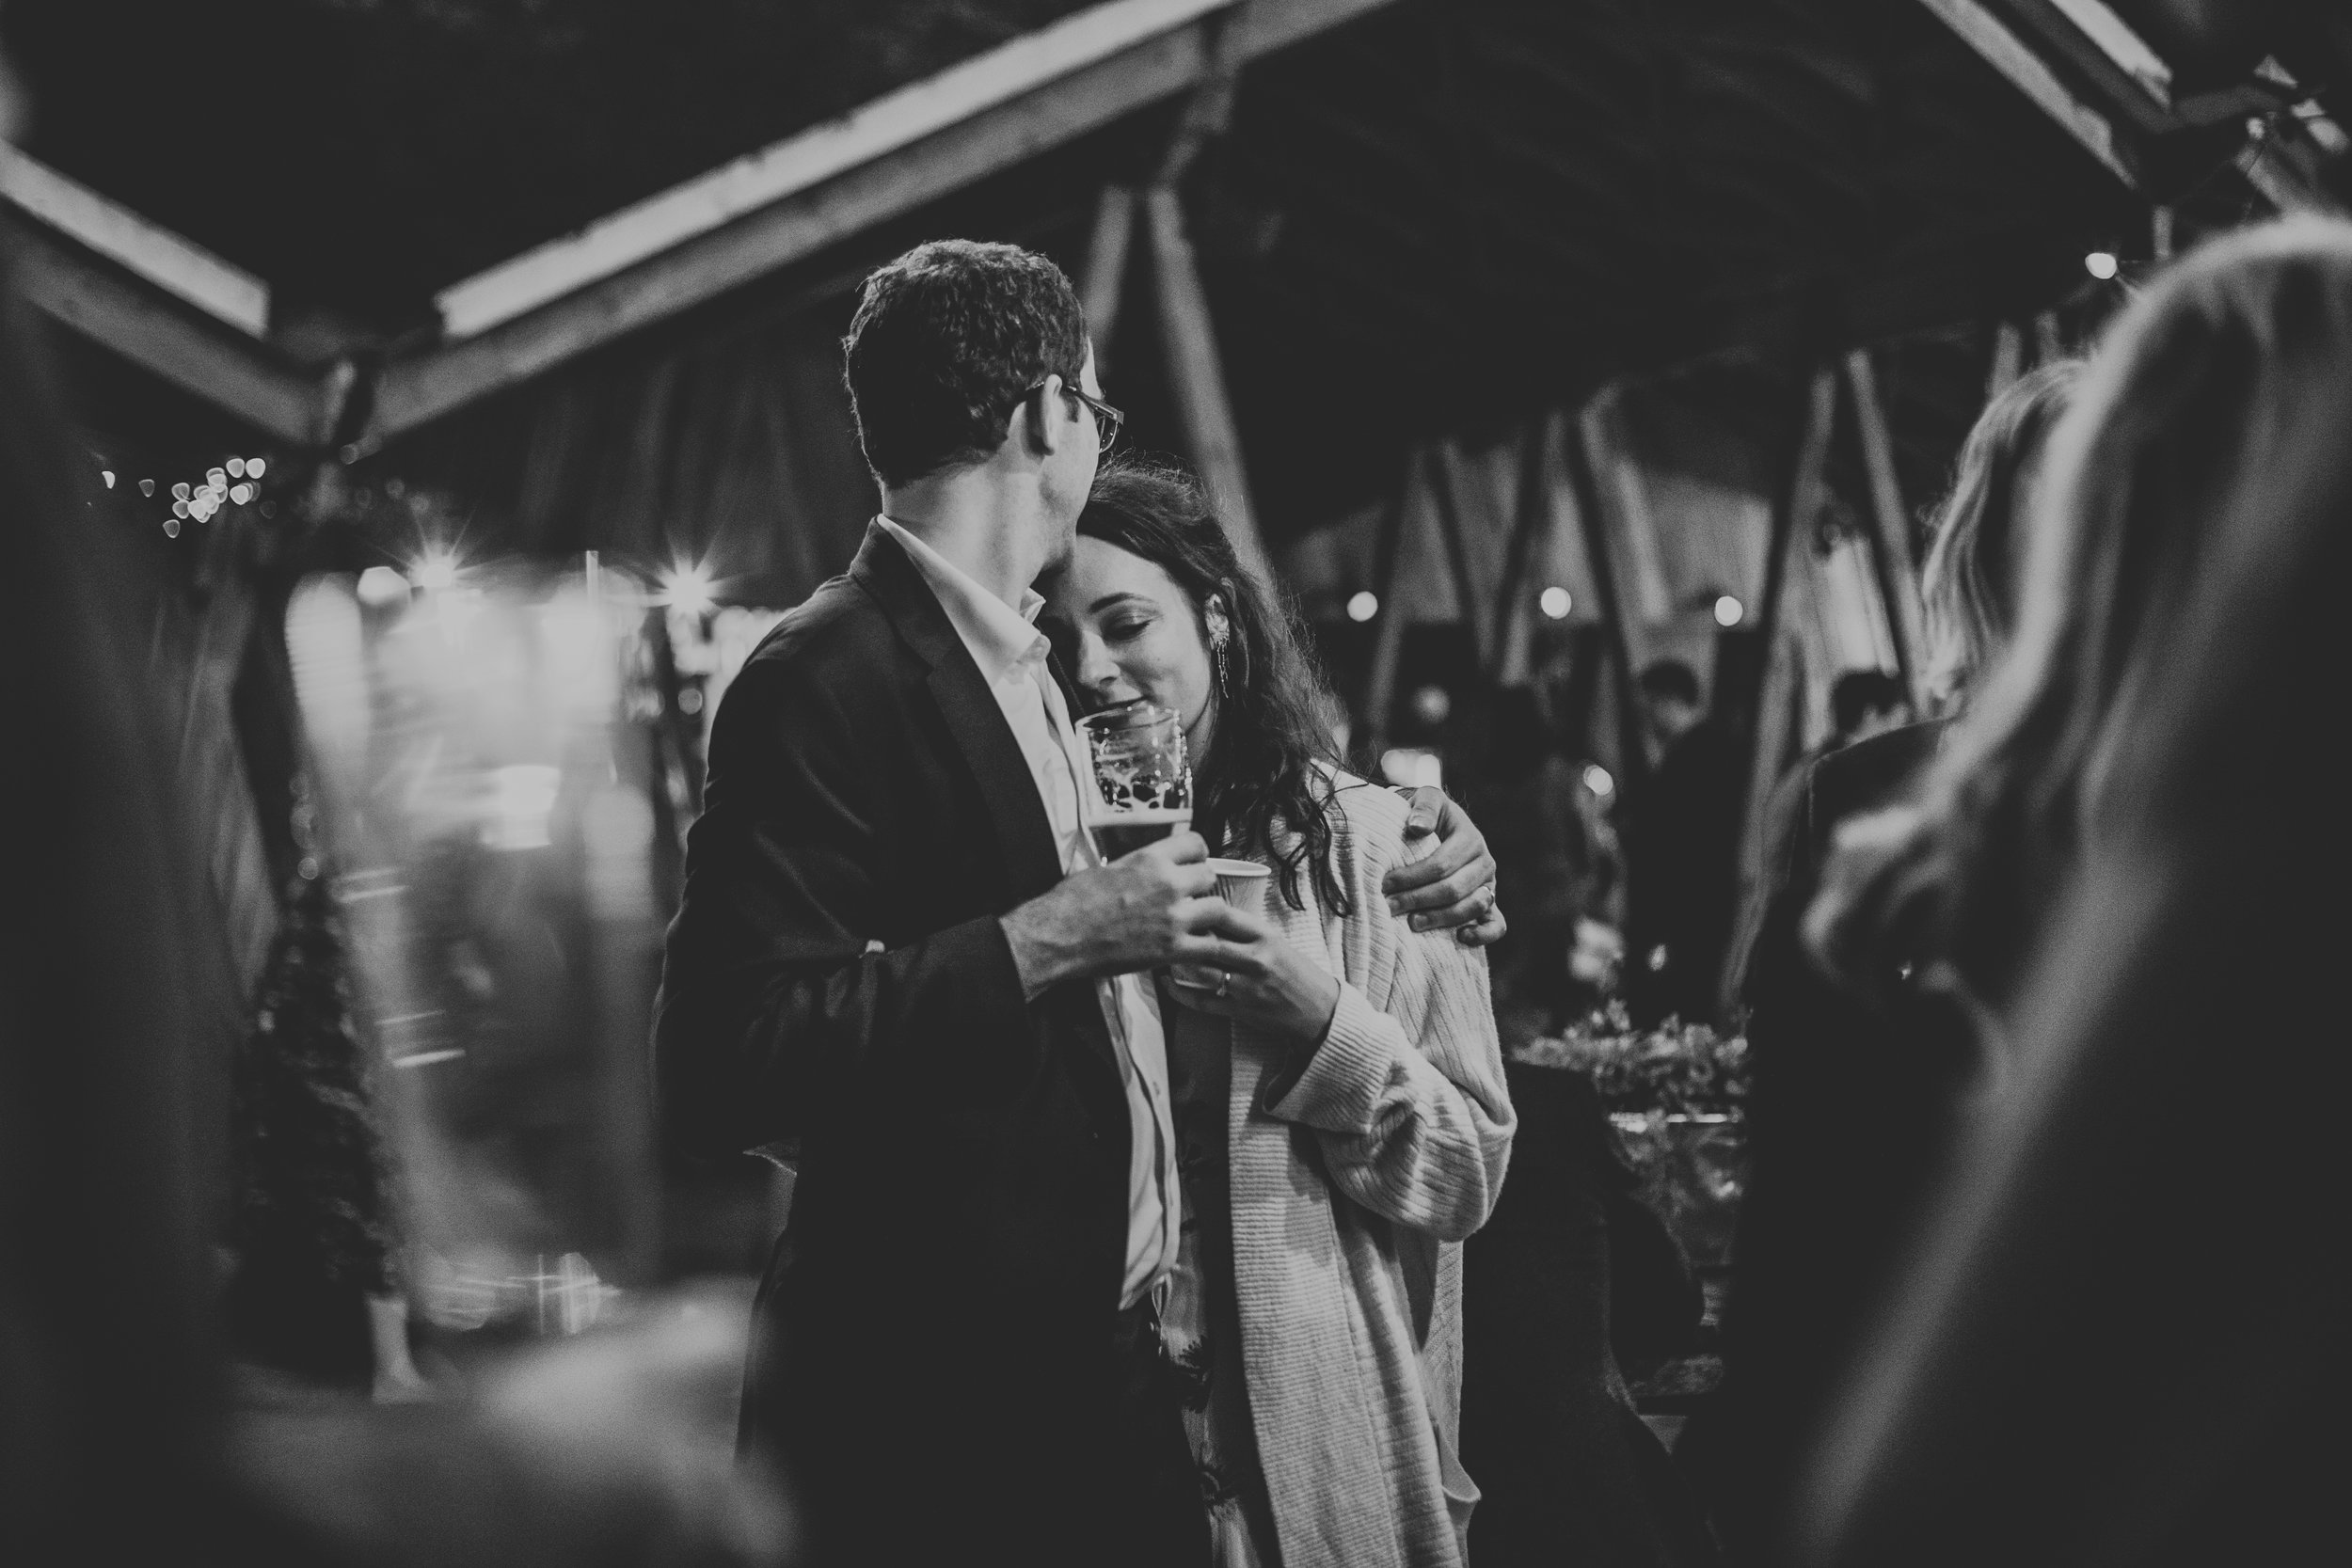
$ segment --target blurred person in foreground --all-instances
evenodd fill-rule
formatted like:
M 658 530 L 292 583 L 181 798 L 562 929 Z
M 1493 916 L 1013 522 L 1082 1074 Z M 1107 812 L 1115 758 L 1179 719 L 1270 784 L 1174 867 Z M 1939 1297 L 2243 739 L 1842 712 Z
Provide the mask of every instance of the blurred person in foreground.
M 1744 751 L 1730 721 L 1702 707 L 1696 673 L 1679 659 L 1661 659 L 1642 670 L 1639 680 L 1650 730 L 1661 753 L 1659 767 L 1625 799 L 1622 821 L 1628 880 L 1628 1002 L 1637 1021 L 1649 1023 L 1676 1015 L 1692 1022 L 1713 1020 L 1724 952 L 1732 934 L 1739 890 L 1738 856 L 1746 779 Z
M 710 1373 L 732 1383 L 735 1340 L 718 1309 L 522 1359 L 489 1377 L 476 1399 L 380 1410 L 360 1398 L 310 1400 L 298 1408 L 235 1408 L 228 1389 L 212 1245 L 227 1196 L 229 1061 L 243 1006 L 172 760 L 175 735 L 155 705 L 146 631 L 130 612 L 144 571 L 123 520 L 77 498 L 39 327 L 7 284 L 7 238 L 0 234 L 0 576 L 10 610 L 0 621 L 0 691 L 20 742 L 0 749 L 0 887 L 19 916 L 0 952 L 0 1563 L 373 1564 L 392 1568 L 789 1561 L 790 1531 L 781 1506 L 732 1465 L 723 1431 L 707 1437 Z M 0 122 L 8 119 L 8 82 L 0 64 Z
M 1061 675 L 1036 626 L 1035 578 L 1070 556 L 1075 523 L 1120 417 L 1101 396 L 1081 306 L 1060 269 L 1018 246 L 944 241 L 917 247 L 869 276 L 845 342 L 847 388 L 882 505 L 852 565 L 780 622 L 731 683 L 712 728 L 706 810 L 691 832 L 684 898 L 669 936 L 655 1037 L 666 1133 L 687 1150 L 719 1158 L 764 1148 L 798 1164 L 792 1209 L 762 1287 L 743 1400 L 745 1448 L 786 1467 L 825 1563 L 926 1563 L 975 1557 L 1043 1563 L 1205 1563 L 1209 1532 L 1158 1326 L 1183 1218 L 1161 1007 L 1147 972 L 1170 963 L 1224 964 L 1253 985 L 1266 973 L 1262 937 L 1216 898 L 1202 839 L 1188 831 L 1106 862 L 1080 823 L 1083 773 Z M 1451 839 L 1401 894 L 1439 903 L 1417 919 L 1497 932 L 1483 842 L 1455 816 Z
M 1859 833 L 1809 927 L 1846 970 L 1881 989 L 1931 960 L 1974 997 L 1979 1028 L 2013 1065 L 1843 1399 L 1803 1501 L 1799 1556 L 1813 1562 L 2187 1564 L 2303 1560 L 2340 1535 L 2346 1375 L 2344 1159 L 2328 1131 L 2243 1108 L 2341 1105 L 2348 1085 L 2340 984 L 2351 870 L 2336 726 L 2317 721 L 2352 681 L 2338 606 L 2352 562 L 2352 225 L 2299 218 L 2217 240 L 2162 275 L 2114 325 L 2053 440 L 2014 646 L 1935 764 L 1917 812 Z
M 1263 917 L 1234 916 L 1246 936 L 1213 990 L 1161 983 L 1186 1212 L 1166 1318 L 1170 1352 L 1187 1380 L 1186 1424 L 1220 1567 L 1463 1563 L 1475 1489 L 1458 1463 L 1462 1242 L 1485 1222 L 1502 1187 L 1514 1130 L 1484 956 L 1439 933 L 1415 933 L 1379 891 L 1387 869 L 1415 854 L 1403 800 L 1343 771 L 1330 750 L 1334 704 L 1301 651 L 1292 612 L 1240 558 L 1197 483 L 1177 471 L 1130 465 L 1098 476 L 1068 566 L 1048 578 L 1044 621 L 1089 710 L 1145 699 L 1178 714 L 1196 767 L 1196 829 L 1224 854 L 1267 867 Z
M 1839 824 L 1900 800 L 1952 730 L 1948 716 L 1894 727 L 1809 759 L 1780 791 L 1743 986 L 1754 1076 L 1747 1118 L 1752 1164 L 1725 1323 L 1725 1380 L 1712 1405 L 1692 1419 L 1681 1449 L 1714 1503 L 1719 1532 L 1743 1560 L 1766 1561 L 1804 1438 L 1817 1428 L 1835 1384 L 1945 1162 L 1952 1120 L 1977 1066 L 1967 1024 L 1943 1001 L 1905 987 L 1863 995 L 1824 971 L 1801 940 L 1801 919 L 1815 896 Z M 2042 366 L 1993 398 L 1962 449 L 1951 489 L 1937 512 L 1923 582 L 1931 689 L 1947 711 L 1962 707 L 1978 674 L 1998 657 L 2014 619 L 2016 541 L 2030 509 L 2049 435 L 2081 377 L 2078 362 Z

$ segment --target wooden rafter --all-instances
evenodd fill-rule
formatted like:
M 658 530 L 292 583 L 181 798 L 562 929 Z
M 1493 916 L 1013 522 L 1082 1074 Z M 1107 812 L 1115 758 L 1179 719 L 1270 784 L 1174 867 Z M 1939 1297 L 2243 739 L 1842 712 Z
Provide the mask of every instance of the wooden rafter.
M 21 158 L 0 164 L 0 196 L 52 235 L 26 274 L 35 303 L 76 329 L 271 435 L 307 446 L 351 436 L 360 451 L 543 372 L 581 353 L 686 310 L 1232 69 L 1382 8 L 1393 0 L 1108 0 L 644 202 L 442 292 L 440 341 L 390 360 L 373 388 L 366 428 L 348 434 L 336 429 L 351 393 L 349 368 L 296 369 L 267 344 L 268 290 L 194 245 Z
M 1931 12 L 2032 102 L 2127 187 L 2137 190 L 2141 182 L 2135 153 L 2118 135 L 2111 116 L 2083 101 L 2046 61 L 1979 0 L 1919 0 Z
M 1225 64 L 1237 67 L 1385 7 L 1384 0 L 1111 0 L 890 95 L 840 121 L 819 126 L 443 293 L 444 341 L 387 367 L 364 445 L 373 445 L 532 377 L 578 354 L 669 317 L 1142 108 L 1199 87 Z
M 42 313 L 176 388 L 199 397 L 269 436 L 299 446 L 324 439 L 326 382 L 288 364 L 275 350 L 176 296 L 70 244 L 46 224 L 23 221 L 12 216 L 15 286 Z
M 59 324 L 271 436 L 300 445 L 321 439 L 327 388 L 323 377 L 293 366 L 265 341 L 270 312 L 270 292 L 261 279 L 0 142 L 0 204 L 16 234 L 16 285 L 32 305 Z
M 2173 104 L 2171 70 L 2124 21 L 2100 0 L 2001 0 L 2003 9 L 2023 28 L 2040 38 L 2077 71 L 2100 87 L 2102 98 L 2148 133 L 2167 130 Z
M 204 248 L 96 193 L 5 143 L 0 143 L 0 198 L 77 244 L 112 261 L 218 323 L 256 339 L 267 333 L 271 295 L 265 283 Z

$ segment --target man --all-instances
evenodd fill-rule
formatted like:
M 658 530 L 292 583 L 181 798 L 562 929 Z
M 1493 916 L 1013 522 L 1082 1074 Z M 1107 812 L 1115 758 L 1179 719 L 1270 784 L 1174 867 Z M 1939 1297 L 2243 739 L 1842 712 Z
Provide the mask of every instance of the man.
M 1738 850 L 1746 780 L 1743 751 L 1728 721 L 1704 714 L 1695 673 L 1680 660 L 1661 659 L 1641 671 L 1639 684 L 1661 759 L 1655 774 L 1626 802 L 1625 845 L 1628 866 L 1628 989 L 1629 1005 L 1638 1020 L 1651 1023 L 1672 1014 L 1692 1022 L 1714 1018 L 1721 969 L 1731 935 L 1738 890 Z
M 853 412 L 883 503 L 851 568 L 783 620 L 732 683 L 713 728 L 706 811 L 691 837 L 684 904 L 671 931 L 656 1037 L 670 1135 L 709 1155 L 787 1145 L 800 1164 L 793 1211 L 761 1291 L 743 1411 L 746 1446 L 782 1460 L 809 1522 L 815 1561 L 846 1562 L 1205 1563 L 1206 1521 L 1157 1339 L 1156 1307 L 1180 1227 L 1161 1023 L 1146 970 L 1176 961 L 1236 966 L 1200 838 L 1184 832 L 1105 864 L 1080 828 L 1068 700 L 1035 630 L 1032 579 L 1070 552 L 1078 514 L 1119 416 L 1101 400 L 1080 305 L 1057 267 L 1017 247 L 953 242 L 920 246 L 869 277 L 845 345 Z M 1393 888 L 1424 925 L 1464 926 L 1474 942 L 1499 936 L 1483 842 L 1459 819 L 1425 879 Z
M 1833 685 L 1831 699 L 1834 733 L 1826 751 L 1852 745 L 1908 724 L 1911 719 L 1908 695 L 1900 677 L 1882 669 L 1847 671 Z

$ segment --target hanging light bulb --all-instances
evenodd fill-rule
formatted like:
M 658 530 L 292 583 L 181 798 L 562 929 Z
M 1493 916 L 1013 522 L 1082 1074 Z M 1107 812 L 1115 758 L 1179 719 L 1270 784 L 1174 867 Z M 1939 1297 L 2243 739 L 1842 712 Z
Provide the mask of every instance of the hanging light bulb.
M 660 585 L 660 603 L 691 615 L 706 614 L 716 606 L 711 582 L 706 571 L 698 564 L 681 562 L 663 575 Z

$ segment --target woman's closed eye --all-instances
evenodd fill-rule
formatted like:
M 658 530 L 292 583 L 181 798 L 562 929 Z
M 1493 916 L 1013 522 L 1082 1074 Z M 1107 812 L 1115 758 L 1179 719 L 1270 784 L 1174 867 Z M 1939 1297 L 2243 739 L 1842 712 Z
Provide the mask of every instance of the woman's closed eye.
M 1131 641 L 1150 628 L 1152 623 L 1152 617 L 1142 615 L 1123 615 L 1106 620 L 1103 627 L 1103 635 L 1106 642 L 1121 642 Z

